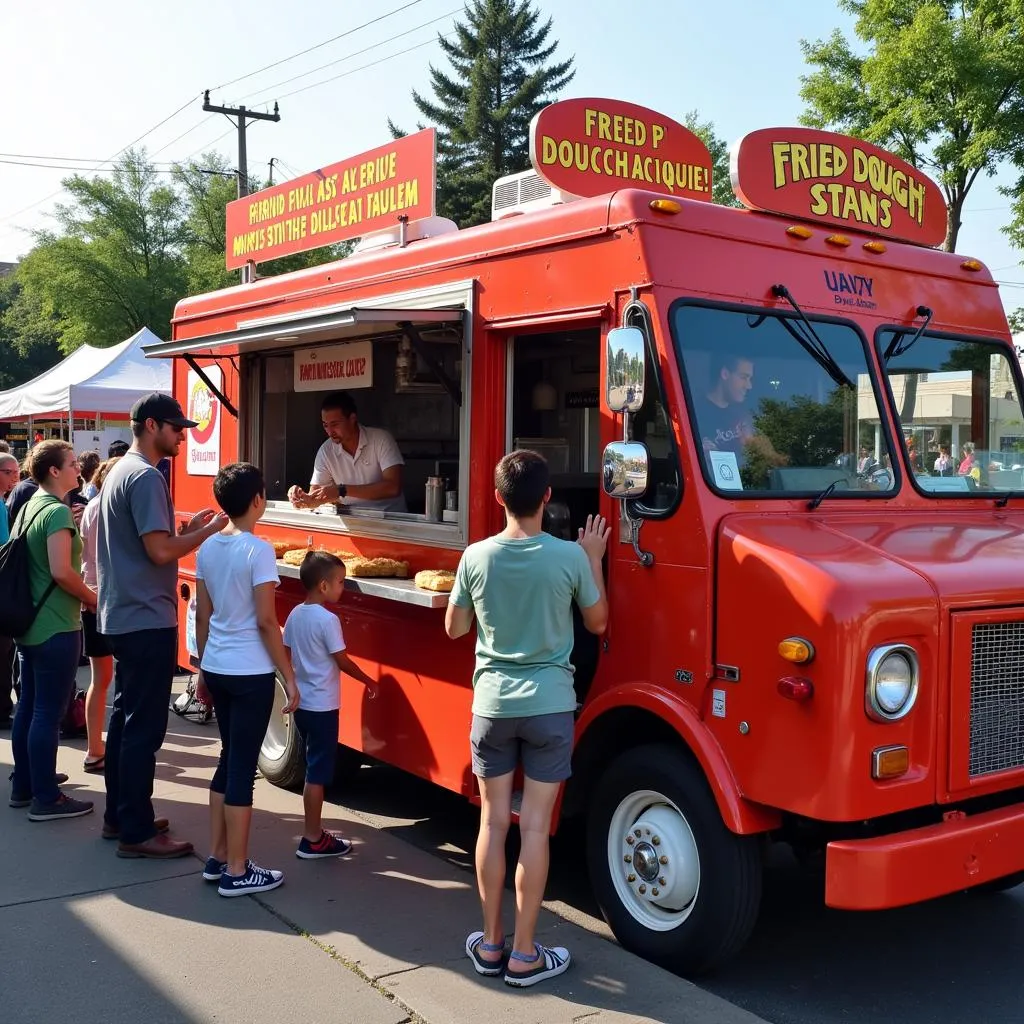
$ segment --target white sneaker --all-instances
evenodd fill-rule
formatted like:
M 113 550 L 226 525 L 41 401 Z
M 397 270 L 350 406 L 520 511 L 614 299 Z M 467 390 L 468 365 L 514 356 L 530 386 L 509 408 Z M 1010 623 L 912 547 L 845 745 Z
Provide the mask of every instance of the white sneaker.
M 283 882 L 283 872 L 278 870 L 265 869 L 248 860 L 246 867 L 246 872 L 242 875 L 231 875 L 226 872 L 221 874 L 218 886 L 218 894 L 225 897 L 231 897 L 251 894 L 273 890 L 280 886 Z
M 541 981 L 558 976 L 566 971 L 571 963 L 571 955 L 568 949 L 560 946 L 547 947 L 535 942 L 536 955 L 533 959 L 514 951 L 510 954 L 510 961 L 537 964 L 530 971 L 514 972 L 506 968 L 504 979 L 505 983 L 514 987 L 529 987 Z

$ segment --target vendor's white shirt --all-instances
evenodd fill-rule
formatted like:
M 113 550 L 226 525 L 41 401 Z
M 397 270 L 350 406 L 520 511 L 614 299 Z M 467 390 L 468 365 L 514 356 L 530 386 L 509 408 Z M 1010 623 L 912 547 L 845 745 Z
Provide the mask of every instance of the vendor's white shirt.
M 383 471 L 393 466 L 405 464 L 394 438 L 384 429 L 360 426 L 359 440 L 355 455 L 349 455 L 342 445 L 327 439 L 317 452 L 310 485 L 355 485 L 379 483 L 383 478 Z M 400 494 L 394 498 L 373 500 L 347 497 L 343 500 L 345 506 L 403 512 L 407 510 L 404 496 Z

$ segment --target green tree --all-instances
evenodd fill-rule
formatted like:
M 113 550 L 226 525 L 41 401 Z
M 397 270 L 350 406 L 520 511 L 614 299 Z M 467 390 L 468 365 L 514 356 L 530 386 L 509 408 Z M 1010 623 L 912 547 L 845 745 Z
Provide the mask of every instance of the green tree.
M 60 361 L 61 353 L 57 342 L 58 326 L 55 320 L 45 314 L 38 302 L 26 294 L 15 274 L 0 278 L 0 390 L 6 390 L 26 382 Z
M 120 342 L 146 325 L 159 336 L 169 337 L 169 323 L 175 301 L 186 291 L 185 262 L 180 250 L 182 231 L 181 202 L 175 190 L 162 182 L 143 152 L 129 152 L 119 161 L 111 178 L 73 176 L 62 183 L 73 201 L 56 208 L 57 230 L 37 232 L 35 246 L 18 267 L 17 277 L 28 298 L 58 322 L 58 341 L 65 354 L 85 343 L 103 346 Z
M 549 41 L 553 20 L 544 22 L 531 0 L 467 0 L 464 21 L 456 22 L 454 41 L 439 35 L 439 43 L 452 68 L 448 72 L 430 66 L 431 99 L 413 90 L 413 100 L 421 115 L 438 128 L 438 213 L 466 227 L 489 220 L 491 187 L 495 178 L 529 168 L 529 122 L 574 78 L 573 59 L 551 63 L 558 41 Z M 389 126 L 396 137 L 405 134 L 389 121 Z
M 700 138 L 708 148 L 712 159 L 712 201 L 721 205 L 737 207 L 743 206 L 733 192 L 731 181 L 729 144 L 716 134 L 714 123 L 710 121 L 701 121 L 698 110 L 694 109 L 686 114 L 683 124 Z
M 881 145 L 934 176 L 944 191 L 949 209 L 945 250 L 955 251 L 965 202 L 979 174 L 992 175 L 1006 161 L 1024 155 L 1024 0 L 837 0 L 840 9 L 855 16 L 855 34 L 866 52 L 859 52 L 838 29 L 827 40 L 801 41 L 806 62 L 817 70 L 802 78 L 801 95 L 808 107 L 801 120 L 810 126 L 837 129 Z

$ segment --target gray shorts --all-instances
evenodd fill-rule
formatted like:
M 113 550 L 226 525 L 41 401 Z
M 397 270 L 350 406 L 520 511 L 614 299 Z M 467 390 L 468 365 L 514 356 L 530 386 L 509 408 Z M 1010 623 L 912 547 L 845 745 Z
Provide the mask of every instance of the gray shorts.
M 484 778 L 493 778 L 512 773 L 521 763 L 526 777 L 539 782 L 562 782 L 570 777 L 575 720 L 572 711 L 526 717 L 490 718 L 473 715 L 471 731 L 472 766 L 474 775 Z

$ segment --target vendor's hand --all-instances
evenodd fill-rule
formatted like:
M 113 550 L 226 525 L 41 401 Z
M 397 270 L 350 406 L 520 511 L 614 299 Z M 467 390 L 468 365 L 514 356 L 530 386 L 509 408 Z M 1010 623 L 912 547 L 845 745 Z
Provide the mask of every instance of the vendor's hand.
M 611 530 L 606 519 L 600 515 L 595 516 L 591 515 L 587 519 L 586 525 L 578 530 L 578 542 L 591 560 L 600 561 L 604 556 Z
M 311 502 L 315 505 L 319 505 L 339 500 L 339 491 L 337 485 L 311 485 L 308 495 Z
M 283 713 L 288 714 L 292 713 L 299 707 L 300 697 L 296 682 L 293 676 L 289 675 L 284 682 L 284 686 L 286 694 L 286 702 L 282 709 Z
M 212 707 L 213 703 L 212 696 L 206 683 L 204 675 L 200 668 L 197 677 L 195 691 L 195 698 L 209 707 Z
M 303 507 L 308 496 L 304 490 L 297 485 L 292 485 L 287 492 L 287 498 L 295 507 L 299 508 Z

